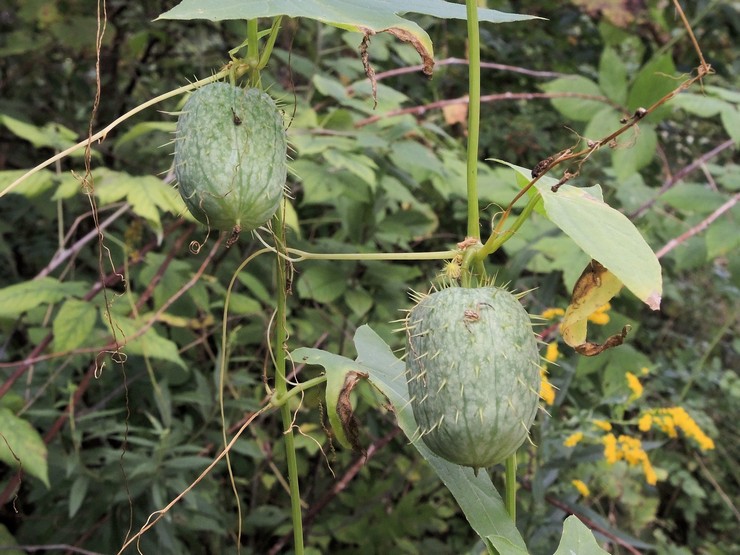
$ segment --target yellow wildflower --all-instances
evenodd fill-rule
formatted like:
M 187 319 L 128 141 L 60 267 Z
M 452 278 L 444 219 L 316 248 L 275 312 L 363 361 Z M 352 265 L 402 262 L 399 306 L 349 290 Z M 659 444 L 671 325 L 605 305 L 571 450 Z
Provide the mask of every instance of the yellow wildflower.
M 575 432 L 570 435 L 566 439 L 563 443 L 564 446 L 569 447 L 573 447 L 579 443 L 583 439 L 584 435 L 582 432 Z
M 600 420 L 596 419 L 592 421 L 593 425 L 602 430 L 608 432 L 612 430 L 612 426 L 610 422 L 604 420 Z
M 652 415 L 649 413 L 644 413 L 640 418 L 638 422 L 638 427 L 640 431 L 645 432 L 649 431 L 652 425 L 653 419 Z
M 650 371 L 648 367 L 642 367 L 640 371 L 640 373 L 644 376 L 648 375 Z
M 626 375 L 627 384 L 630 389 L 633 392 L 628 400 L 632 401 L 641 397 L 643 393 L 643 387 L 636 375 L 630 372 L 627 372 Z
M 563 316 L 565 311 L 561 308 L 549 308 L 543 311 L 541 316 L 545 319 L 549 320 L 561 316 Z
M 570 482 L 578 491 L 582 497 L 590 497 L 590 491 L 587 485 L 583 481 L 575 479 Z
M 642 448 L 641 441 L 637 438 L 632 437 L 625 435 L 620 435 L 619 440 L 621 452 L 621 456 L 630 466 L 634 466 L 642 462 L 647 456 L 645 452 Z
M 559 355 L 558 346 L 557 341 L 553 341 L 547 345 L 546 353 L 544 358 L 550 363 L 554 363 L 558 359 Z
M 546 371 L 545 366 L 540 367 L 541 383 L 539 395 L 547 405 L 553 405 L 555 401 L 556 393 L 554 386 L 548 380 Z
M 646 455 L 642 461 L 642 465 L 643 471 L 645 475 L 646 481 L 649 485 L 655 485 L 657 482 L 657 475 L 649 460 Z
M 715 449 L 714 441 L 704 433 L 683 407 L 672 407 L 654 411 L 654 417 L 657 422 L 659 427 L 672 438 L 677 437 L 676 428 L 681 429 L 687 437 L 694 439 L 702 450 Z
M 604 446 L 604 456 L 606 460 L 609 464 L 613 464 L 621 459 L 621 453 L 617 446 L 617 438 L 611 433 L 607 433 L 602 439 Z
M 609 315 L 606 313 L 611 307 L 610 303 L 607 303 L 588 316 L 588 320 L 595 324 L 600 325 L 604 325 L 608 323 L 610 319 Z

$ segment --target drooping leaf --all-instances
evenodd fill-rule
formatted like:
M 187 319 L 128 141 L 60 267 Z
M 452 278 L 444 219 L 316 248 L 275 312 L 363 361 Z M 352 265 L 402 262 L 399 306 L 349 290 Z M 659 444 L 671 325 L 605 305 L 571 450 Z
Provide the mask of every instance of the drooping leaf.
M 610 272 L 596 261 L 592 260 L 586 267 L 575 285 L 570 303 L 565 313 L 560 329 L 565 342 L 581 354 L 587 356 L 593 356 L 599 354 L 605 350 L 620 345 L 623 341 L 627 332 L 627 327 L 619 334 L 611 336 L 602 345 L 586 341 L 588 317 L 614 297 L 622 287 L 622 283 Z
M 45 277 L 39 279 L 16 284 L 0 289 L 0 317 L 16 317 L 26 311 L 45 304 L 58 302 L 70 296 L 82 296 L 88 287 L 84 282 L 61 282 L 55 278 Z
M 0 460 L 8 465 L 14 474 L 21 466 L 24 474 L 30 475 L 40 479 L 49 489 L 50 485 L 48 475 L 47 448 L 39 432 L 27 421 L 18 417 L 8 408 L 0 407 Z
M 450 463 L 431 452 L 419 438 L 417 425 L 410 404 L 404 363 L 395 357 L 390 348 L 374 331 L 365 325 L 357 329 L 354 340 L 358 355 L 357 362 L 345 358 L 344 367 L 360 369 L 370 375 L 370 381 L 386 396 L 393 406 L 399 425 L 414 446 L 430 464 L 453 494 L 474 530 L 486 541 L 490 542 L 500 555 L 523 555 L 527 553 L 526 547 L 515 525 L 509 517 L 502 500 L 486 472 L 481 472 L 476 476 L 472 469 Z M 311 362 L 325 367 L 338 364 L 337 355 L 314 349 L 301 349 L 301 355 L 310 357 Z
M 208 0 L 183 0 L 179 5 L 161 15 L 157 19 L 177 19 L 181 20 L 204 19 L 215 21 L 234 19 L 245 20 L 278 16 L 282 15 L 295 18 L 302 17 L 313 19 L 344 29 L 369 34 L 387 31 L 404 41 L 412 43 L 427 64 L 434 55 L 431 40 L 425 31 L 415 23 L 398 15 L 409 13 L 424 14 L 447 19 L 466 19 L 465 5 L 438 0 L 304 0 L 298 2 L 291 0 L 275 0 L 268 2 L 261 0 L 227 0 L 219 2 Z M 506 13 L 495 10 L 479 8 L 478 15 L 481 22 L 502 23 L 536 19 L 532 16 Z
M 342 414 L 340 414 L 340 398 L 350 375 L 369 375 L 368 370 L 356 362 L 344 357 L 316 349 L 304 348 L 298 348 L 290 354 L 294 361 L 323 366 L 326 372 L 327 379 L 326 386 L 326 411 L 329 422 L 336 438 L 341 445 L 348 449 L 352 448 L 357 449 L 356 437 L 354 444 L 346 432 Z M 344 417 L 348 416 L 345 411 Z
M 547 217 L 572 239 L 581 249 L 604 266 L 633 293 L 653 310 L 659 309 L 662 293 L 662 271 L 657 258 L 638 230 L 626 216 L 602 201 L 599 188 L 579 188 L 565 184 L 554 193 L 551 189 L 559 180 L 545 175 L 535 185 L 542 196 Z M 531 170 L 503 162 L 527 177 Z
M 597 543 L 590 529 L 585 526 L 575 515 L 570 515 L 564 522 L 562 535 L 560 543 L 554 555 L 572 555 L 576 554 L 601 555 L 608 555 Z
M 91 303 L 74 299 L 68 299 L 61 307 L 53 321 L 54 343 L 54 350 L 63 352 L 71 350 L 83 344 L 93 330 L 97 317 L 97 310 Z

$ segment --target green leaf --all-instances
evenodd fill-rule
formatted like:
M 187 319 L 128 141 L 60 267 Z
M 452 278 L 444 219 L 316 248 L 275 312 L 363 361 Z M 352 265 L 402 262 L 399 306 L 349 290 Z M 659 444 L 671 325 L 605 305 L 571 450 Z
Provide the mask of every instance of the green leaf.
M 70 488 L 69 501 L 69 518 L 73 518 L 79 510 L 86 497 L 90 481 L 88 475 L 80 474 L 75 480 Z
M 177 123 L 174 121 L 147 121 L 138 123 L 129 129 L 115 141 L 114 150 L 118 149 L 141 136 L 154 132 L 175 133 Z
M 654 159 L 657 148 L 657 135 L 652 124 L 643 124 L 638 127 L 634 127 L 618 139 L 618 147 L 612 150 L 612 163 L 615 170 L 617 180 L 622 181 L 626 180 L 648 164 Z
M 659 308 L 662 294 L 662 271 L 657 258 L 638 230 L 626 216 L 602 201 L 599 188 L 596 196 L 592 190 L 564 185 L 554 194 L 550 188 L 559 180 L 544 175 L 535 185 L 542 196 L 547 217 L 573 240 L 588 255 L 599 262 L 613 274 L 632 292 L 655 311 Z M 503 162 L 525 176 L 529 175 L 531 170 Z
M 160 15 L 158 19 L 205 19 L 216 21 L 233 19 L 246 20 L 284 15 L 292 18 L 305 17 L 351 31 L 362 32 L 366 28 L 374 32 L 391 30 L 408 38 L 403 40 L 413 41 L 418 51 L 431 59 L 433 54 L 431 40 L 426 32 L 415 23 L 398 15 L 411 12 L 449 19 L 466 19 L 466 10 L 464 5 L 438 0 L 300 0 L 273 0 L 269 3 L 262 0 L 225 0 L 216 3 L 211 0 L 184 0 L 174 8 Z M 478 8 L 478 17 L 481 22 L 504 23 L 538 18 L 531 16 L 506 13 L 495 10 Z
M 0 460 L 10 466 L 13 472 L 17 471 L 20 465 L 24 473 L 39 478 L 49 489 L 50 485 L 48 475 L 47 448 L 39 432 L 27 421 L 18 417 L 6 407 L 0 407 Z
M 562 535 L 560 543 L 554 555 L 602 555 L 609 555 L 597 543 L 590 529 L 585 526 L 575 515 L 570 515 L 564 522 Z
M 527 553 L 526 547 L 515 525 L 509 517 L 502 500 L 486 472 L 481 472 L 476 476 L 472 469 L 450 463 L 431 452 L 419 438 L 417 432 L 418 427 L 411 408 L 406 381 L 404 363 L 395 357 L 390 348 L 378 335 L 364 324 L 357 330 L 354 340 L 358 356 L 357 361 L 345 360 L 344 365 L 370 373 L 370 380 L 392 403 L 399 425 L 414 446 L 430 464 L 453 494 L 474 530 L 485 540 L 489 541 L 501 555 L 523 555 Z M 314 364 L 337 364 L 336 355 L 315 349 L 301 349 L 302 356 L 309 356 Z
M 186 365 L 179 354 L 177 344 L 170 340 L 162 337 L 152 328 L 137 336 L 138 331 L 145 324 L 147 315 L 143 315 L 138 319 L 125 318 L 113 316 L 117 340 L 123 345 L 122 351 L 128 354 L 134 354 L 169 361 L 186 370 Z M 107 322 L 107 318 L 103 317 L 103 321 Z
M 735 143 L 736 146 L 740 145 L 740 110 L 733 106 L 730 106 L 722 110 L 721 114 L 721 120 L 725 129 Z
M 3 555 L 24 555 L 24 552 L 19 549 L 8 549 L 12 546 L 18 545 L 14 537 L 7 528 L 4 524 L 0 523 L 0 545 L 4 548 L 9 548 L 2 551 Z
M 54 350 L 63 352 L 72 350 L 83 344 L 93 331 L 97 317 L 97 310 L 91 303 L 74 299 L 69 299 L 63 303 L 53 322 L 54 342 Z
M 76 133 L 60 124 L 54 123 L 47 124 L 43 127 L 39 127 L 4 114 L 0 114 L 0 123 L 9 129 L 12 133 L 21 138 L 30 142 L 35 148 L 48 147 L 57 150 L 63 150 L 72 146 L 76 143 Z
M 162 180 L 152 176 L 134 176 L 121 172 L 116 172 L 105 169 L 101 169 L 95 172 L 95 192 L 102 205 L 115 202 L 125 198 L 132 206 L 133 212 L 149 221 L 156 231 L 161 231 L 160 211 L 166 211 L 176 214 L 185 213 L 185 206 L 176 190 L 163 182 Z
M 625 104 L 627 97 L 627 69 L 622 59 L 612 47 L 606 47 L 602 53 L 599 65 L 599 82 L 600 88 L 608 98 L 620 105 Z
M 638 72 L 628 96 L 628 108 L 633 111 L 640 107 L 647 108 L 677 87 L 680 82 L 674 79 L 675 67 L 670 54 L 666 54 L 653 60 L 647 64 Z M 655 122 L 663 118 L 669 113 L 670 108 L 664 105 L 646 117 L 651 121 Z
M 571 120 L 578 121 L 589 121 L 596 114 L 603 109 L 607 100 L 599 86 L 591 80 L 581 76 L 570 76 L 557 79 L 541 86 L 548 93 L 566 93 L 573 94 L 574 98 L 552 98 L 551 101 L 553 105 L 562 115 Z M 578 95 L 585 95 L 601 97 L 605 100 L 588 99 Z
M 0 317 L 16 317 L 22 313 L 44 304 L 58 302 L 70 296 L 82 296 L 87 290 L 86 284 L 82 282 L 70 282 L 62 283 L 55 278 L 46 277 L 17 284 L 0 289 Z
M 48 170 L 42 170 L 27 178 L 19 185 L 12 190 L 12 193 L 24 195 L 29 198 L 37 197 L 54 185 L 54 174 Z M 8 170 L 0 172 L 0 190 L 4 190 L 8 186 L 27 172 L 27 170 Z
M 333 150 L 328 150 L 324 153 L 324 157 L 330 166 L 340 169 L 345 169 L 357 176 L 370 186 L 370 188 L 374 190 L 376 186 L 376 175 L 377 165 L 372 159 L 365 155 L 357 153 L 353 153 L 345 154 L 339 151 Z
M 718 115 L 725 109 L 734 107 L 729 103 L 720 99 L 704 95 L 693 93 L 682 93 L 673 99 L 672 102 L 675 106 L 700 117 L 712 117 Z
M 297 288 L 299 297 L 303 299 L 311 299 L 323 303 L 329 303 L 334 301 L 343 295 L 347 287 L 347 282 L 345 274 L 337 270 L 336 264 L 317 264 L 309 267 L 301 273 Z

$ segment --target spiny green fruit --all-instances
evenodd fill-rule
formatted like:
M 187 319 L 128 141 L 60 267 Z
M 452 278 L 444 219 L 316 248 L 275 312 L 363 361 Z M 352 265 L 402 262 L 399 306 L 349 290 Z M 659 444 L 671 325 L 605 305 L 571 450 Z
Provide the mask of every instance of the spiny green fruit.
M 274 215 L 282 198 L 287 172 L 287 141 L 282 116 L 273 100 L 263 91 L 256 89 L 245 89 L 220 82 L 206 85 L 195 91 L 184 106 L 177 123 L 175 146 L 175 171 L 181 195 L 194 217 L 211 228 L 219 230 L 247 231 L 262 225 Z
M 409 313 L 406 320 L 407 345 L 406 358 L 407 377 L 413 412 L 418 424 L 420 437 L 432 451 L 450 462 L 479 469 L 499 463 L 515 452 L 526 439 L 538 408 L 540 380 L 538 349 L 529 316 L 515 296 L 503 289 L 492 287 L 474 288 L 450 287 L 424 297 Z

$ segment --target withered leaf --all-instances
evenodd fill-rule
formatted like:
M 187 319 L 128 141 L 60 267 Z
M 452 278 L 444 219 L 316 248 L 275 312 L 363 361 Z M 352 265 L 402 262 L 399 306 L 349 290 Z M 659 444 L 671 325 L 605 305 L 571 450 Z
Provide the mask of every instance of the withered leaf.
M 363 379 L 368 379 L 369 375 L 368 373 L 356 371 L 350 371 L 346 373 L 344 383 L 340 391 L 336 406 L 336 411 L 340 421 L 344 433 L 353 450 L 361 453 L 365 456 L 365 451 L 359 443 L 359 428 L 357 420 L 354 414 L 351 402 L 350 395 L 355 386 Z

